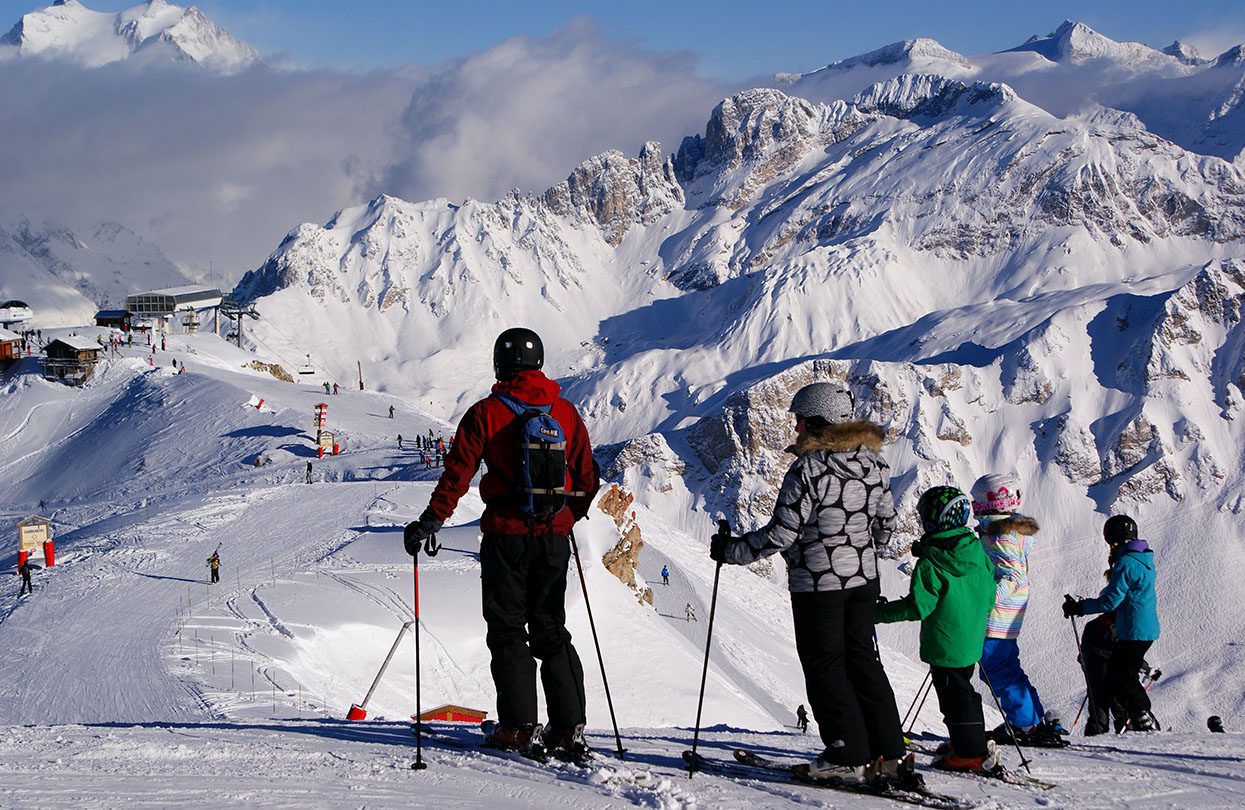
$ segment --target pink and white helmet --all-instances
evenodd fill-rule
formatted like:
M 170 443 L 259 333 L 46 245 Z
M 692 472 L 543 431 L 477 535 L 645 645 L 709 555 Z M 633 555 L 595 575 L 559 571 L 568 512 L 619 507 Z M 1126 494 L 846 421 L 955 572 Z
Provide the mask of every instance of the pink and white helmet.
M 971 490 L 972 507 L 974 514 L 995 513 L 1010 513 L 1018 511 L 1021 505 L 1021 494 L 1019 478 L 1015 473 L 984 475 L 976 481 Z

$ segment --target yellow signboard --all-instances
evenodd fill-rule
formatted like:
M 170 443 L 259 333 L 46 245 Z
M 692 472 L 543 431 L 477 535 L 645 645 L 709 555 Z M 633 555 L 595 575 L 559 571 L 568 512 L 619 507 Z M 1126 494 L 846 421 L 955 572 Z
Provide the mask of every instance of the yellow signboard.
M 319 434 L 319 446 L 329 450 L 333 447 L 334 441 L 334 435 L 332 432 L 324 431 Z

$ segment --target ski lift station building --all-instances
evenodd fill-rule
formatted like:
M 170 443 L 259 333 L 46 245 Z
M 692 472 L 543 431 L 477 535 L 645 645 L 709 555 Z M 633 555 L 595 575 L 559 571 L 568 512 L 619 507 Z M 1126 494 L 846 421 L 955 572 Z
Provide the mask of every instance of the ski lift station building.
M 176 314 L 218 309 L 223 301 L 223 294 L 219 289 L 195 285 L 184 286 L 138 293 L 127 296 L 124 307 L 136 320 L 164 319 L 166 325 Z

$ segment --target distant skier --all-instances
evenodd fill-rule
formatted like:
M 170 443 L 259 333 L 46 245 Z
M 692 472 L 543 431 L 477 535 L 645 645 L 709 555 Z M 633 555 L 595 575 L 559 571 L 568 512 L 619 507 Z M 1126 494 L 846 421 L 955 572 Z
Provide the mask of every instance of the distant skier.
M 663 581 L 663 585 L 669 585 L 669 573 L 668 568 L 664 564 L 661 570 L 661 574 Z
M 388 417 L 393 420 L 394 417 L 395 409 L 393 405 L 388 406 Z
M 401 434 L 397 434 L 397 443 L 399 450 L 403 450 L 403 439 Z
M 329 381 L 323 381 L 323 387 L 326 395 L 329 395 L 331 392 L 331 387 Z
M 33 587 L 31 579 L 32 568 L 28 560 L 23 562 L 19 569 L 19 573 L 21 577 L 21 588 L 19 596 L 29 593 L 33 594 Z
M 935 486 L 922 494 L 916 507 L 925 533 L 911 547 L 917 562 L 912 574 L 909 594 L 902 599 L 877 606 L 877 622 L 921 621 L 919 657 L 930 666 L 931 679 L 950 737 L 948 751 L 932 764 L 944 770 L 989 773 L 1001 764 L 995 740 L 986 737 L 981 699 L 971 684 L 973 671 L 982 654 L 987 618 L 995 604 L 994 568 L 968 523 L 972 513 L 969 497 L 953 486 Z
M 332 394 L 334 395 L 338 395 L 339 391 L 339 387 L 337 383 L 335 381 L 332 386 Z
M 688 602 L 685 607 L 685 621 L 689 623 L 694 621 L 698 621 L 692 604 Z
M 1155 587 L 1154 555 L 1147 543 L 1139 538 L 1137 524 L 1130 516 L 1117 515 L 1108 519 L 1103 528 L 1104 539 L 1110 545 L 1108 583 L 1096 598 L 1078 600 L 1065 595 L 1064 616 L 1070 618 L 1077 616 L 1114 611 L 1116 640 L 1107 665 L 1106 680 L 1111 704 L 1122 707 L 1127 718 L 1126 729 L 1133 731 L 1157 731 L 1159 726 L 1151 711 L 1151 702 L 1139 679 L 1146 653 L 1160 634 Z
M 874 616 L 879 592 L 877 548 L 889 544 L 895 520 L 889 465 L 880 455 L 886 433 L 878 424 L 854 419 L 855 404 L 849 390 L 838 382 L 819 382 L 802 387 L 792 399 L 789 411 L 795 415 L 796 442 L 787 450 L 796 456 L 784 477 L 769 525 L 738 538 L 719 533 L 712 538 L 711 557 L 718 562 L 745 565 L 780 552 L 786 558 L 797 651 L 805 678 L 807 697 L 825 748 L 810 764 L 797 766 L 812 779 L 851 781 L 906 778 L 905 745 L 894 694 L 875 648 Z
M 560 386 L 543 374 L 544 348 L 538 335 L 527 328 L 505 329 L 494 342 L 493 363 L 497 381 L 491 395 L 473 404 L 459 422 L 456 441 L 428 505 L 418 519 L 405 526 L 404 547 L 413 556 L 452 514 L 483 462 L 486 468 L 478 486 L 485 508 L 479 524 L 483 536 L 479 553 L 483 608 L 497 700 L 498 725 L 485 744 L 530 754 L 546 749 L 579 760 L 591 755 L 583 733 L 586 711 L 583 668 L 566 627 L 565 591 L 571 550 L 570 533 L 575 522 L 585 518 L 600 484 L 587 430 L 575 406 L 559 396 Z M 532 409 L 547 413 L 559 426 L 564 439 L 562 493 L 529 492 L 520 465 L 527 449 L 519 447 L 518 415 Z M 547 729 L 538 724 L 537 663 L 549 719 Z M 545 477 L 538 478 L 543 487 L 550 486 Z
M 800 704 L 797 709 L 796 713 L 797 717 L 797 728 L 803 733 L 807 733 L 809 725 L 808 715 L 804 704 Z
M 308 461 L 306 465 L 306 483 L 311 485 L 313 474 L 313 466 L 311 461 Z
M 165 336 L 161 336 L 160 347 L 161 351 L 167 351 L 166 344 Z
M 211 583 L 215 584 L 219 582 L 219 578 L 220 560 L 218 552 L 214 552 L 207 560 L 207 565 L 210 569 Z

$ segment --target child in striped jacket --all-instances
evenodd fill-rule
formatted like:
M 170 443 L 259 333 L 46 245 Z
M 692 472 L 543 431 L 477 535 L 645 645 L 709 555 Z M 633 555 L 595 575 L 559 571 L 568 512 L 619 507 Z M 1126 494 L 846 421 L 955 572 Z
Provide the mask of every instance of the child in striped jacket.
M 978 479 L 971 490 L 972 508 L 978 521 L 977 530 L 986 553 L 995 567 L 996 602 L 988 617 L 986 637 L 979 666 L 982 677 L 997 695 L 1004 711 L 1006 722 L 990 734 L 998 742 L 1011 742 L 1013 733 L 1020 744 L 1041 745 L 1063 745 L 1056 720 L 1047 723 L 1041 700 L 1020 664 L 1018 639 L 1029 597 L 1028 558 L 1038 531 L 1035 519 L 1018 514 L 1022 499 L 1017 475 L 1010 473 L 987 475 Z

